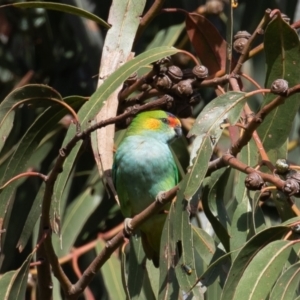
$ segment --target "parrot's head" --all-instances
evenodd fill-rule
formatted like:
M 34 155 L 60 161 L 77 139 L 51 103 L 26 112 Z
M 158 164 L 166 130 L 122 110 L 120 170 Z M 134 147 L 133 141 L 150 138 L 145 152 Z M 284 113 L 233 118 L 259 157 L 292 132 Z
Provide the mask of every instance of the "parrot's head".
M 170 113 L 160 110 L 156 110 L 154 111 L 148 111 L 140 113 L 135 117 L 129 127 L 127 132 L 127 136 L 134 135 L 146 135 L 167 143 L 177 137 L 181 136 L 182 132 L 180 120 Z

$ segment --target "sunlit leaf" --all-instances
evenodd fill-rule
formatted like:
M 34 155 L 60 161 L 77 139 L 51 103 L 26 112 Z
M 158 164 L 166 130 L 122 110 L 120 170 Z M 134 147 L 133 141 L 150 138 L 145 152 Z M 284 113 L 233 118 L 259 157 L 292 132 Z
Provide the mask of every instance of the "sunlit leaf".
M 269 299 L 272 300 L 294 299 L 296 295 L 296 291 L 299 287 L 300 277 L 300 261 L 289 268 L 280 276 L 272 290 L 271 294 Z
M 246 268 L 246 269 L 239 281 L 236 290 L 232 299 L 251 299 L 255 300 L 258 299 L 266 299 L 271 290 L 274 283 L 278 277 L 284 266 L 285 262 L 288 257 L 292 247 L 295 243 L 299 243 L 299 241 L 286 241 L 282 240 L 272 242 L 263 249 L 257 253 Z
M 192 165 L 188 173 L 185 178 L 186 188 L 184 192 L 185 198 L 189 201 L 199 188 L 206 173 L 208 168 L 208 163 L 211 157 L 213 150 L 221 135 L 224 129 L 222 125 L 228 121 L 232 126 L 236 123 L 240 116 L 241 111 L 246 100 L 245 93 L 239 92 L 229 92 L 216 98 L 205 107 L 197 118 L 192 128 L 189 133 L 189 136 L 196 136 L 193 145 L 191 156 L 191 161 Z
M 222 295 L 221 300 L 232 299 L 236 296 L 237 285 L 239 284 L 239 280 L 243 275 L 247 266 L 249 265 L 257 253 L 258 253 L 265 247 L 272 242 L 281 239 L 290 229 L 284 226 L 276 226 L 263 230 L 256 235 L 247 242 L 239 252 L 234 261 L 230 270 L 226 281 L 224 286 Z

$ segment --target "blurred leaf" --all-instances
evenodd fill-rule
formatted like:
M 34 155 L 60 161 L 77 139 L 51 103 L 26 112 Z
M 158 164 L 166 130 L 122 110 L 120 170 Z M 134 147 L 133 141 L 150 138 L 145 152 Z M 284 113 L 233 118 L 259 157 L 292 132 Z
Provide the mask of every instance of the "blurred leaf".
M 221 300 L 234 299 L 236 292 L 237 286 L 245 271 L 245 267 L 249 265 L 255 255 L 261 251 L 265 247 L 270 243 L 279 239 L 290 230 L 288 227 L 282 226 L 275 226 L 270 228 L 263 230 L 249 240 L 241 249 L 233 262 L 223 289 Z M 255 271 L 255 277 L 257 271 Z M 253 286 L 249 284 L 252 288 Z
M 291 87 L 299 83 L 300 79 L 298 68 L 300 64 L 299 47 L 299 38 L 296 31 L 289 26 L 281 17 L 277 17 L 270 22 L 265 32 L 265 38 L 264 45 L 267 67 L 267 72 L 265 86 L 269 89 L 273 81 L 277 79 L 286 79 Z M 285 100 L 284 104 L 279 106 L 267 115 L 263 123 L 259 126 L 258 131 L 266 151 L 271 161 L 275 163 L 278 158 L 287 158 L 287 139 L 295 116 L 298 110 L 300 103 L 300 95 L 297 93 Z M 262 106 L 264 106 L 272 101 L 277 96 L 269 93 L 265 97 Z
M 91 97 L 89 101 L 81 108 L 78 115 L 83 129 L 88 128 L 88 121 L 94 118 L 96 113 L 102 108 L 106 100 L 114 90 L 118 88 L 130 75 L 141 67 L 157 60 L 163 57 L 174 54 L 178 51 L 174 48 L 170 47 L 161 47 L 147 51 L 128 62 L 127 62 L 110 76 L 105 81 L 96 91 Z M 56 222 L 56 218 L 60 218 L 59 213 L 59 207 L 62 195 L 72 169 L 79 150 L 83 141 L 79 141 L 65 160 L 63 167 L 64 171 L 59 175 L 54 188 L 54 196 L 57 201 L 56 202 L 51 219 L 54 224 Z M 67 144 L 76 133 L 74 126 L 70 126 L 63 143 L 63 145 Z
M 195 135 L 196 137 L 193 143 L 191 154 L 191 159 L 192 165 L 184 180 L 186 183 L 186 188 L 184 192 L 185 197 L 188 201 L 194 195 L 201 185 L 208 168 L 208 163 L 211 157 L 213 150 L 223 131 L 222 125 L 229 121 L 231 125 L 235 124 L 239 118 L 242 109 L 246 100 L 245 93 L 239 92 L 229 92 L 216 98 L 205 107 L 197 118 L 193 126 L 188 135 L 190 137 Z
M 195 13 L 189 13 L 185 12 L 186 20 L 185 18 L 187 34 L 202 64 L 206 66 L 209 70 L 209 74 L 213 74 L 221 70 L 225 70 L 226 60 L 227 43 L 222 37 L 219 32 L 213 24 L 207 19 L 203 16 Z
M 203 184 L 203 190 L 202 205 L 206 216 L 210 222 L 216 234 L 220 240 L 227 252 L 229 252 L 229 240 L 230 236 L 227 230 L 227 224 L 228 222 L 227 217 L 227 213 L 224 206 L 224 190 L 226 186 L 226 182 L 228 178 L 228 172 L 230 172 L 230 168 L 223 168 L 212 173 L 211 177 L 206 178 Z
M 25 295 L 27 284 L 28 277 L 29 267 L 33 254 L 32 252 L 27 258 L 22 265 L 18 270 L 5 273 L 0 279 L 0 299 L 11 300 L 23 300 L 25 299 Z
M 58 300 L 63 300 L 63 299 L 61 295 L 60 288 L 60 284 L 56 277 L 52 276 L 53 288 L 53 299 Z
M 4 8 L 10 6 L 12 6 L 22 8 L 44 8 L 46 9 L 59 11 L 72 14 L 92 20 L 108 29 L 111 27 L 110 25 L 103 20 L 97 16 L 87 11 L 72 5 L 58 3 L 52 2 L 43 2 L 33 1 L 29 1 L 27 2 L 23 2 L 8 4 L 0 6 L 0 8 Z
M 259 252 L 252 258 L 250 262 L 239 281 L 235 291 L 233 299 L 266 299 L 271 290 L 272 287 L 278 276 L 282 270 L 285 262 L 288 257 L 292 247 L 295 243 L 299 243 L 299 241 L 285 241 L 281 240 L 272 242 Z
M 75 242 L 84 225 L 96 208 L 101 203 L 103 196 L 105 190 L 101 181 L 97 180 L 98 183 L 86 189 L 78 196 L 72 202 L 66 209 L 61 231 L 62 241 L 56 235 L 54 238 L 55 243 L 53 243 L 56 253 L 58 257 L 62 257 L 69 253 Z
M 280 276 L 272 290 L 269 300 L 276 300 L 293 299 L 295 298 L 297 289 L 299 288 L 300 276 L 300 261 L 289 268 Z
M 173 46 L 179 37 L 182 32 L 184 28 L 184 24 L 175 24 L 177 25 L 170 26 L 166 28 L 161 29 L 155 36 L 151 43 L 150 42 L 146 49 L 150 49 L 161 46 Z
M 109 299 L 125 299 L 125 294 L 123 288 L 121 277 L 121 275 L 119 271 L 120 269 L 120 261 L 114 253 L 107 262 L 102 266 L 101 271 L 108 293 L 109 297 Z M 96 245 L 96 250 L 98 255 L 105 247 L 105 245 L 104 241 L 99 240 Z

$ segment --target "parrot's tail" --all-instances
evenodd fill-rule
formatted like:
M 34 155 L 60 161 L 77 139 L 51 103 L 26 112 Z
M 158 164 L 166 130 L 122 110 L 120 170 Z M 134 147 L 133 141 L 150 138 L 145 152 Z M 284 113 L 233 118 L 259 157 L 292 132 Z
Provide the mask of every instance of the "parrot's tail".
M 157 249 L 158 251 L 155 250 L 153 246 L 149 235 L 141 231 L 141 237 L 143 248 L 148 259 L 152 260 L 155 267 L 158 268 L 159 268 L 159 251 L 160 247 L 158 245 Z
M 155 267 L 159 268 L 160 248 L 161 238 L 164 225 L 166 218 L 166 214 L 157 214 L 143 224 L 140 229 L 141 231 L 142 244 L 147 257 L 147 258 L 152 260 Z

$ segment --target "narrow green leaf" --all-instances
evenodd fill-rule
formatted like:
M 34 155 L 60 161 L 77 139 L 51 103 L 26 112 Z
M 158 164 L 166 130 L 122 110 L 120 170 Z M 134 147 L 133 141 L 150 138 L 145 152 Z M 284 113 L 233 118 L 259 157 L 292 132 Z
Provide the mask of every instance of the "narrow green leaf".
M 271 292 L 269 300 L 277 300 L 294 299 L 296 295 L 296 290 L 298 289 L 300 280 L 300 261 L 289 268 L 280 276 Z
M 182 23 L 170 26 L 166 28 L 161 29 L 155 36 L 151 43 L 150 42 L 146 49 L 150 49 L 161 46 L 173 46 L 179 37 L 182 32 L 184 28 L 184 24 Z
M 120 261 L 114 253 L 107 262 L 102 266 L 101 271 L 109 296 L 109 299 L 125 299 L 125 294 L 123 288 L 121 277 L 120 268 L 121 268 L 120 263 Z M 102 241 L 98 241 L 97 245 L 96 246 L 96 250 L 98 254 L 105 248 L 105 243 Z
M 280 17 L 271 21 L 266 29 L 264 36 L 265 38 L 264 45 L 267 67 L 266 81 L 265 86 L 269 88 L 274 80 L 279 79 L 286 79 L 291 87 L 299 83 L 300 77 L 298 70 L 300 64 L 299 47 L 299 38 L 297 32 L 292 28 Z M 300 103 L 300 95 L 298 93 L 286 99 L 284 104 L 279 106 L 269 114 L 266 117 L 264 121 L 258 128 L 258 132 L 268 156 L 273 163 L 279 158 L 287 158 L 287 138 L 291 129 L 294 118 L 297 113 Z M 272 94 L 267 94 L 261 106 L 263 106 L 271 102 L 276 96 Z
M 203 209 L 214 230 L 227 252 L 229 252 L 229 241 L 230 237 L 227 229 L 227 225 L 228 221 L 227 212 L 224 205 L 224 191 L 230 170 L 229 168 L 224 168 L 212 173 L 211 177 L 206 178 L 203 184 L 203 194 L 202 201 Z
M 8 4 L 0 6 L 0 8 L 4 8 L 10 6 L 12 6 L 22 8 L 43 8 L 51 10 L 54 10 L 71 14 L 86 18 L 96 22 L 104 27 L 110 29 L 108 28 L 112 27 L 103 20 L 97 16 L 87 11 L 72 5 L 50 2 L 29 1 L 27 1 L 29 2 L 23 2 Z
M 244 299 L 254 300 L 259 299 L 266 299 L 271 290 L 272 287 L 278 276 L 282 270 L 291 250 L 292 246 L 300 241 L 285 241 L 281 240 L 279 241 L 275 241 L 269 244 L 263 249 L 258 252 L 254 257 L 239 280 L 236 290 L 234 294 L 233 300 Z
M 12 282 L 16 272 L 18 271 L 10 271 L 3 274 L 3 275 L 0 279 L 0 299 L 5 299 L 5 298 L 7 294 L 7 290 L 11 282 Z
M 9 272 L 4 275 L 0 280 L 0 299 L 11 300 L 21 300 L 25 299 L 26 288 L 27 286 L 29 268 L 33 253 L 31 253 L 27 258 L 22 265 L 18 270 Z
M 185 197 L 188 201 L 194 195 L 201 185 L 207 171 L 209 161 L 213 151 L 214 147 L 218 141 L 223 131 L 222 125 L 227 122 L 233 125 L 238 121 L 242 109 L 246 100 L 245 93 L 239 92 L 229 92 L 216 98 L 206 106 L 197 118 L 192 128 L 189 133 L 189 136 L 196 136 L 192 147 L 191 158 L 192 165 L 185 179 L 186 184 L 186 188 L 184 192 Z
M 88 125 L 88 121 L 94 118 L 96 114 L 103 106 L 106 100 L 114 90 L 118 88 L 130 75 L 141 67 L 146 65 L 166 56 L 175 54 L 177 50 L 171 47 L 159 47 L 145 52 L 132 60 L 127 62 L 110 76 L 105 81 L 96 91 L 91 97 L 89 101 L 81 108 L 78 115 L 84 130 Z M 59 213 L 58 207 L 67 182 L 82 142 L 78 142 L 66 159 L 63 166 L 64 171 L 59 176 L 55 184 L 54 191 L 54 195 L 57 201 L 56 202 L 57 207 L 53 212 Z M 63 143 L 64 146 L 76 133 L 74 126 L 71 126 L 68 131 Z M 53 215 L 52 217 L 53 222 L 55 222 Z
M 288 227 L 282 226 L 275 226 L 270 228 L 263 230 L 249 240 L 239 252 L 234 261 L 229 272 L 227 279 L 224 286 L 222 295 L 221 300 L 234 299 L 236 292 L 237 287 L 239 280 L 243 275 L 247 266 L 251 263 L 256 254 L 270 243 L 279 239 L 290 230 Z

